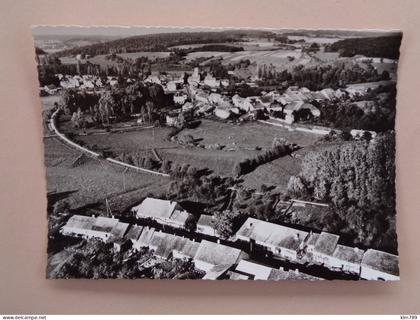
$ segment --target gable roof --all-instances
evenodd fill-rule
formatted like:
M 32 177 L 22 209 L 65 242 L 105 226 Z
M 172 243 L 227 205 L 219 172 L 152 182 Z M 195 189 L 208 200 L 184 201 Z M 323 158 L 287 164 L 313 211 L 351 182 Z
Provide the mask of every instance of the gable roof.
M 220 244 L 212 242 L 206 240 L 202 240 L 195 255 L 194 260 L 201 261 L 212 265 L 229 264 L 231 265 L 236 263 L 242 252 L 241 250 Z
M 155 229 L 153 228 L 144 227 L 142 232 L 138 240 L 136 241 L 142 246 L 148 246 L 150 243 L 152 238 L 155 231 Z
M 304 240 L 308 235 L 308 233 L 303 231 L 267 222 L 253 218 L 248 218 L 238 231 L 236 236 L 240 236 L 260 242 L 271 246 L 280 247 L 297 251 Z
M 321 232 L 315 244 L 315 251 L 326 255 L 330 255 L 331 256 L 333 254 L 339 239 L 339 236 L 337 235 L 326 232 Z
M 133 241 L 137 241 L 139 238 L 143 230 L 143 226 L 132 225 L 125 236 L 125 238 Z
M 118 220 L 116 219 L 104 217 L 97 217 L 92 227 L 92 230 L 103 232 L 111 232 L 114 227 L 118 222 Z
M 76 215 L 71 216 L 65 225 L 65 227 L 70 228 L 86 230 L 91 230 L 93 225 L 95 221 L 95 217 Z
M 173 252 L 176 252 L 181 255 L 191 258 L 193 258 L 196 253 L 198 249 L 199 244 L 190 240 L 189 239 L 174 235 L 161 232 L 155 232 L 150 242 L 150 247 L 155 250 L 155 255 L 156 255 L 165 259 L 168 259 Z
M 189 215 L 189 213 L 188 212 L 175 209 L 170 217 L 170 220 L 174 222 L 176 222 L 180 224 L 184 224 Z
M 163 219 L 168 219 L 172 214 L 175 209 L 178 205 L 177 202 L 172 201 L 153 198 L 146 198 L 141 204 L 137 206 L 132 208 L 133 212 L 134 210 L 138 216 L 154 218 Z
M 311 245 L 315 246 L 316 243 L 320 235 L 317 233 L 312 233 L 309 238 L 307 244 L 307 245 Z
M 362 260 L 362 266 L 366 266 L 372 269 L 393 275 L 399 276 L 399 269 L 398 256 L 384 252 L 372 249 L 368 249 L 365 253 Z
M 241 260 L 238 264 L 236 268 L 236 272 L 237 271 L 254 276 L 254 280 L 267 280 L 271 274 L 272 268 L 268 267 L 255 263 L 245 260 Z
M 359 249 L 338 244 L 333 254 L 333 257 L 339 260 L 348 262 L 356 264 L 360 264 L 362 260 L 364 254 L 364 250 Z
M 221 265 L 216 265 L 211 268 L 202 279 L 205 280 L 216 280 L 226 272 L 231 266 L 231 264 L 219 264 Z
M 122 238 L 125 234 L 128 228 L 129 228 L 129 224 L 128 223 L 118 222 L 117 221 L 117 225 L 116 223 L 111 231 L 111 233 L 114 237 L 118 238 Z

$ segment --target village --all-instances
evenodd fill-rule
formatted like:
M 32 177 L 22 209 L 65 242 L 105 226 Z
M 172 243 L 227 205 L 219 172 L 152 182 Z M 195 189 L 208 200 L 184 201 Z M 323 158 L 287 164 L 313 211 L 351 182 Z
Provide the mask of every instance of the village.
M 330 280 L 334 279 L 399 280 L 399 274 L 392 206 L 393 192 L 384 177 L 374 178 L 385 168 L 369 173 L 380 157 L 393 157 L 382 145 L 392 147 L 395 112 L 396 58 L 371 55 L 340 56 L 329 43 L 294 40 L 269 34 L 266 43 L 247 35 L 244 42 L 187 47 L 167 46 L 167 51 L 128 52 L 126 47 L 93 50 L 71 49 L 59 53 L 37 55 L 40 78 L 40 94 L 44 107 L 44 139 L 46 146 L 49 212 L 49 277 L 122 277 L 266 280 Z M 387 204 L 377 203 L 369 197 L 369 192 L 379 192 L 390 195 Z M 98 257 L 91 249 L 96 247 L 102 252 Z M 356 188 L 370 188 L 362 194 Z M 346 43 L 346 37 L 333 40 Z M 96 265 L 92 270 L 86 264 Z
M 190 76 L 184 74 L 175 80 L 173 75 L 150 75 L 142 82 L 146 85 L 151 84 L 159 84 L 164 90 L 165 94 L 172 95 L 175 108 L 166 114 L 165 121 L 166 126 L 181 128 L 184 124 L 186 112 L 196 119 L 212 115 L 221 120 L 241 121 L 258 120 L 272 125 L 285 127 L 289 130 L 295 130 L 314 133 L 322 135 L 326 135 L 333 131 L 339 133 L 340 129 L 317 125 L 316 120 L 320 117 L 321 111 L 310 102 L 335 101 L 346 101 L 355 102 L 367 109 L 370 101 L 365 101 L 364 97 L 372 90 L 394 84 L 393 80 L 386 80 L 368 83 L 352 84 L 343 89 L 336 90 L 328 88 L 317 91 L 312 91 L 304 87 L 289 87 L 282 95 L 277 91 L 261 92 L 260 96 L 250 96 L 243 98 L 237 94 L 230 97 L 224 89 L 229 85 L 229 79 L 217 79 L 208 73 L 204 78 L 200 75 L 200 70 L 197 66 Z M 105 80 L 93 75 L 67 75 L 57 74 L 60 83 L 59 87 L 49 84 L 39 89 L 41 93 L 55 95 L 64 89 L 75 89 L 90 93 L 101 92 L 108 87 L 112 88 L 118 86 L 118 77 L 108 76 Z M 366 131 L 372 138 L 376 135 L 376 131 L 353 129 L 349 132 L 355 138 L 361 138 Z M 126 78 L 126 86 L 135 83 L 134 79 Z M 256 82 L 249 82 L 245 84 L 252 87 L 257 87 Z M 144 120 L 140 117 L 134 120 L 140 125 Z M 395 60 L 386 62 L 394 64 Z M 302 121 L 306 124 L 298 124 Z

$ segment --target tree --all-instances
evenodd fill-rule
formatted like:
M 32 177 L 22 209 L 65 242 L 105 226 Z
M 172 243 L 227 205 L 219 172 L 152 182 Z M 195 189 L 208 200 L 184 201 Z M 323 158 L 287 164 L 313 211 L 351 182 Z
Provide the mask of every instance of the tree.
M 162 167 L 161 168 L 162 172 L 167 173 L 169 173 L 171 169 L 171 164 L 169 160 L 164 159 L 162 163 Z
M 102 123 L 106 123 L 109 124 L 109 120 L 111 115 L 113 115 L 114 112 L 115 100 L 111 92 L 109 91 L 105 91 L 102 95 L 99 100 L 99 113 L 101 120 Z
M 70 206 L 67 200 L 60 200 L 56 202 L 55 202 L 53 206 L 53 214 L 56 215 L 62 213 L 68 213 L 70 209 Z
M 154 109 L 154 105 L 153 101 L 148 100 L 145 105 L 147 110 L 148 118 L 148 122 L 151 123 L 152 119 L 152 113 Z
M 214 227 L 216 231 L 220 236 L 222 238 L 228 238 L 232 236 L 237 230 L 243 222 L 244 217 L 241 213 L 227 210 L 223 211 L 219 211 L 215 212 L 214 217 Z
M 185 221 L 184 226 L 185 229 L 190 232 L 194 232 L 196 229 L 197 224 L 196 217 L 192 214 L 190 213 Z

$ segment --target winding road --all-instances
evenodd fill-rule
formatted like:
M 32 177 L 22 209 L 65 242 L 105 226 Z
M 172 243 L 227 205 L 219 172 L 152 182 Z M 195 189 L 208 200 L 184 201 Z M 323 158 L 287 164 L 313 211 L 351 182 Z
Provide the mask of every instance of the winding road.
M 68 145 L 81 152 L 91 157 L 98 158 L 100 157 L 100 154 L 86 148 L 72 141 L 59 131 L 56 125 L 56 118 L 59 113 L 62 110 L 59 108 L 50 116 L 48 128 L 60 139 Z M 114 165 L 122 166 L 131 169 L 147 173 L 161 176 L 165 177 L 169 177 L 169 174 L 167 174 L 147 169 L 131 165 L 117 160 L 109 157 L 105 159 L 105 160 Z

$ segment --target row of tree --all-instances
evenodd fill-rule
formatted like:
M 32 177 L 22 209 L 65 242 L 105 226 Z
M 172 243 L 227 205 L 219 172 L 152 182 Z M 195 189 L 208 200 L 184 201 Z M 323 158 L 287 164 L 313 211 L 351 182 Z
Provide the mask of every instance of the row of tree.
M 356 83 L 371 82 L 389 79 L 389 73 L 385 72 L 381 74 L 370 64 L 366 64 L 365 69 L 357 63 L 348 65 L 344 63 L 319 65 L 311 67 L 305 67 L 302 65 L 297 65 L 290 72 L 286 69 L 280 71 L 273 65 L 262 65 L 258 70 L 259 84 L 263 86 L 270 85 L 276 85 L 287 82 L 287 86 L 294 86 L 305 87 L 314 91 L 329 88 L 337 89 L 351 83 Z
M 292 146 L 287 144 L 282 145 L 277 145 L 253 158 L 248 158 L 235 163 L 233 170 L 233 174 L 238 177 L 253 171 L 259 166 L 263 164 L 267 163 L 284 156 L 290 154 L 293 150 Z

